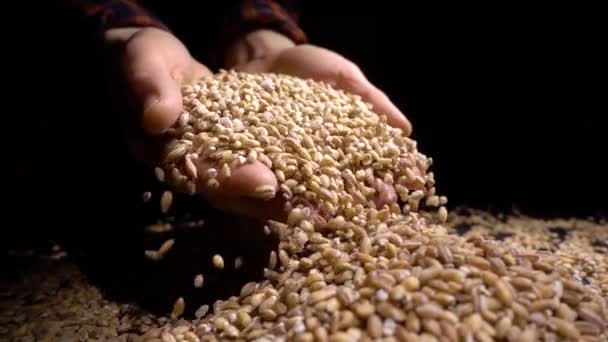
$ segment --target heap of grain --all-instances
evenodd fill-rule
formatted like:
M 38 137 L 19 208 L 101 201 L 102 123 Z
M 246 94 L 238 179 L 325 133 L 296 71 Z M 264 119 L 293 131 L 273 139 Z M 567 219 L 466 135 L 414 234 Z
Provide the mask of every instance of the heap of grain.
M 174 190 L 194 194 L 201 186 L 219 188 L 234 168 L 247 163 L 262 162 L 274 172 L 278 181 L 278 187 L 263 187 L 255 191 L 260 198 L 282 197 L 286 202 L 287 219 L 283 222 L 269 221 L 266 229 L 279 237 L 278 251 L 270 253 L 263 283 L 246 283 L 240 294 L 199 310 L 199 324 L 178 330 L 155 331 L 156 337 L 166 341 L 181 339 L 211 341 L 229 339 L 268 341 L 283 340 L 306 341 L 362 341 L 383 339 L 387 341 L 468 341 L 600 340 L 606 337 L 608 304 L 596 288 L 583 286 L 566 268 L 556 264 L 550 255 L 528 252 L 476 234 L 465 238 L 450 233 L 440 224 L 446 220 L 445 198 L 435 193 L 433 174 L 428 171 L 432 161 L 418 152 L 414 141 L 404 136 L 400 130 L 388 126 L 384 116 L 375 114 L 360 98 L 334 89 L 326 84 L 275 74 L 256 75 L 232 72 L 223 72 L 183 88 L 185 111 L 169 134 L 173 139 L 158 173 Z M 200 161 L 214 161 L 218 166 L 200 175 L 196 166 Z M 183 310 L 184 300 L 177 299 L 173 314 L 175 319 Z M 162 204 L 164 212 L 170 201 L 168 194 Z M 147 251 L 153 259 L 159 255 Z

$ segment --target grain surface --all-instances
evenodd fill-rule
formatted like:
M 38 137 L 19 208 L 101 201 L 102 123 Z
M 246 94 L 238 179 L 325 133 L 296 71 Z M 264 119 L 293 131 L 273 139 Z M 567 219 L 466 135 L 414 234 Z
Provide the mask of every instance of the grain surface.
M 162 315 L 154 315 L 108 301 L 67 262 L 58 261 L 61 271 L 51 274 L 43 270 L 26 275 L 28 283 L 16 283 L 3 290 L 2 306 L 8 308 L 1 318 L 7 327 L 0 330 L 1 336 L 69 339 L 86 338 L 162 341 L 209 341 L 232 340 L 278 341 L 416 341 L 466 341 L 605 340 L 608 327 L 606 224 L 579 220 L 544 221 L 520 216 L 497 218 L 482 212 L 448 213 L 446 196 L 438 195 L 431 167 L 433 161 L 418 151 L 416 142 L 387 125 L 386 119 L 358 98 L 321 83 L 277 74 L 256 75 L 232 72 L 222 72 L 183 87 L 185 111 L 167 134 L 169 142 L 155 176 L 168 188 L 149 198 L 160 198 L 160 212 L 166 217 L 180 193 L 192 195 L 201 187 L 219 188 L 241 164 L 258 162 L 267 166 L 277 177 L 278 185 L 257 188 L 254 195 L 263 201 L 278 196 L 284 200 L 284 221 L 266 221 L 264 231 L 278 242 L 265 258 L 263 279 L 248 282 L 234 295 L 200 306 L 179 295 Z M 180 229 L 168 229 L 159 221 L 156 228 L 143 229 L 157 244 L 143 253 L 151 267 L 163 267 L 180 248 Z M 207 274 L 188 274 L 182 285 L 176 277 L 175 286 L 193 288 L 205 292 L 207 280 L 236 268 L 237 262 L 214 253 L 205 260 L 189 260 L 214 266 Z M 68 285 L 38 292 L 29 284 L 37 277 L 49 277 L 47 287 L 62 284 L 61 277 L 70 278 Z M 217 165 L 199 174 L 197 165 L 203 162 Z M 239 271 L 247 271 L 248 260 L 240 258 Z M 189 306 L 195 311 L 195 317 L 182 317 Z M 73 312 L 84 314 L 78 321 Z M 38 319 L 51 306 L 53 310 Z

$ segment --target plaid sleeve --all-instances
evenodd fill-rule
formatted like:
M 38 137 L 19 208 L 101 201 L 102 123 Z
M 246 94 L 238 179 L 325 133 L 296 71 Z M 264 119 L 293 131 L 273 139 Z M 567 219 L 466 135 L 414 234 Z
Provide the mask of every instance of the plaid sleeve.
M 292 5 L 287 1 L 261 0 L 239 0 L 228 17 L 222 39 L 222 45 L 226 46 L 242 34 L 260 29 L 268 29 L 276 31 L 288 37 L 297 44 L 307 43 L 307 37 L 304 31 L 299 27 L 298 22 L 299 16 Z
M 85 21 L 100 32 L 113 28 L 128 27 L 155 27 L 166 30 L 169 30 L 167 26 L 149 10 L 140 5 L 137 1 L 133 0 L 70 0 L 70 6 L 71 10 L 81 17 Z

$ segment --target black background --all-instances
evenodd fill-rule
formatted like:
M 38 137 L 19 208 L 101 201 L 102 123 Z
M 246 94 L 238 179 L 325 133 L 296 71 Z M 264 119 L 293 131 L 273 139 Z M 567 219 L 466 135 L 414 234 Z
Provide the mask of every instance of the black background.
M 360 66 L 372 82 L 385 91 L 412 121 L 420 150 L 434 159 L 438 191 L 450 197 L 450 206 L 464 205 L 505 210 L 516 208 L 535 215 L 570 216 L 598 215 L 606 212 L 607 174 L 605 160 L 608 77 L 604 50 L 607 28 L 600 9 L 584 4 L 568 7 L 552 4 L 459 3 L 302 1 L 302 24 L 312 43 L 340 52 Z M 49 10 L 46 3 L 21 2 L 18 7 L 7 9 L 4 46 L 5 70 L 3 100 L 3 173 L 3 219 L 18 218 L 17 227 L 34 227 L 43 232 L 51 222 L 65 223 L 66 217 L 77 217 L 81 224 L 131 212 L 133 197 L 128 195 L 142 176 L 123 159 L 124 146 L 109 128 L 108 107 L 96 84 L 105 71 L 98 61 L 73 48 L 70 23 L 58 13 Z M 196 28 L 196 11 L 188 11 L 189 20 L 182 21 L 182 26 Z M 168 13 L 175 20 L 180 11 Z
M 491 207 L 506 210 L 515 207 L 536 215 L 581 216 L 603 213 L 608 207 L 603 195 L 607 189 L 605 155 L 608 106 L 607 59 L 602 47 L 606 41 L 607 26 L 599 8 L 580 3 L 575 6 L 552 4 L 481 3 L 461 2 L 449 4 L 410 2 L 377 2 L 365 5 L 319 7 L 310 4 L 302 19 L 303 25 L 313 40 L 321 45 L 333 47 L 359 64 L 373 82 L 386 91 L 412 121 L 420 149 L 434 158 L 439 190 L 448 194 L 452 205 L 466 203 L 480 207 Z

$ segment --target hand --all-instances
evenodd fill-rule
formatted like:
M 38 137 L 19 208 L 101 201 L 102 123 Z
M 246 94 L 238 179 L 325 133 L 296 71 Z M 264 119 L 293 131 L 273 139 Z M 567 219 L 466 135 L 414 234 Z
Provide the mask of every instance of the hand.
M 183 109 L 181 85 L 212 74 L 208 68 L 194 59 L 181 41 L 168 32 L 154 28 L 122 28 L 106 31 L 105 38 L 106 45 L 117 50 L 120 64 L 120 77 L 126 86 L 126 92 L 136 118 L 136 132 L 131 131 L 131 147 L 138 158 L 153 165 L 159 157 L 164 143 L 161 134 L 175 124 Z M 260 185 L 277 185 L 274 174 L 260 162 L 246 165 L 232 171 L 232 177 L 219 180 L 222 186 L 216 192 L 206 188 L 205 184 L 197 184 L 197 191 L 216 207 L 236 214 L 249 214 L 260 200 L 247 198 Z M 202 162 L 198 167 L 199 174 L 205 173 L 207 169 L 216 166 L 210 163 Z
M 401 129 L 408 137 L 412 131 L 412 126 L 405 116 L 390 100 L 386 94 L 370 83 L 357 65 L 338 54 L 323 48 L 311 45 L 295 45 L 286 37 L 272 31 L 261 30 L 253 32 L 239 40 L 230 50 L 226 59 L 227 68 L 232 68 L 248 72 L 271 72 L 280 73 L 323 81 L 343 90 L 360 96 L 366 101 L 372 104 L 374 109 L 377 113 L 386 115 L 390 125 Z
M 343 90 L 360 96 L 366 101 L 372 104 L 374 109 L 377 113 L 386 115 L 388 123 L 392 126 L 401 129 L 405 135 L 410 135 L 412 130 L 411 124 L 403 114 L 389 99 L 383 92 L 369 82 L 358 66 L 335 52 L 312 45 L 296 45 L 286 37 L 273 31 L 262 30 L 252 32 L 238 40 L 227 52 L 225 69 L 234 69 L 247 72 L 270 72 L 286 74 L 303 78 L 309 78 L 328 83 Z M 385 204 L 395 202 L 397 197 L 392 186 L 379 182 L 376 187 L 379 192 L 374 201 L 378 208 Z M 251 212 L 271 212 L 272 208 L 261 209 L 257 203 L 254 210 L 253 206 Z M 276 202 L 272 204 L 276 209 Z
M 152 135 L 159 135 L 175 123 L 182 110 L 182 100 L 181 87 L 182 83 L 191 81 L 211 74 L 208 68 L 195 60 L 181 41 L 168 32 L 154 28 L 122 28 L 108 30 L 105 35 L 106 44 L 119 50 L 118 56 L 121 67 L 121 76 L 127 87 L 126 91 L 131 101 L 131 105 L 138 116 L 139 123 L 146 133 Z

